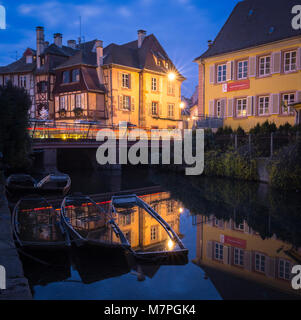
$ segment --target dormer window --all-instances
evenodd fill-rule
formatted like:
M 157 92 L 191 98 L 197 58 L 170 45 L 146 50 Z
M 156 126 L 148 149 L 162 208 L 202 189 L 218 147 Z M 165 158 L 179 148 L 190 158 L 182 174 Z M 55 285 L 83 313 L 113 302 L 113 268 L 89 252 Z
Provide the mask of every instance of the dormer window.
M 31 64 L 33 61 L 33 56 L 32 55 L 28 55 L 27 57 L 26 55 L 26 64 Z
M 80 73 L 79 69 L 75 69 L 73 70 L 72 71 L 72 82 L 79 82 L 80 78 Z
M 69 71 L 64 71 L 63 74 L 63 83 L 65 84 L 70 82 L 70 75 Z

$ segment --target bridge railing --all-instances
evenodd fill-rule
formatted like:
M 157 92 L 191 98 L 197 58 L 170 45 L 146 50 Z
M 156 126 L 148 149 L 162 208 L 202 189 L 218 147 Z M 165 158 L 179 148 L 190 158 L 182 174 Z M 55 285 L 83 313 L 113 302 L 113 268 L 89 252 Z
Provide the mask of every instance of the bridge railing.
M 126 139 L 134 129 L 137 134 L 135 135 L 142 139 L 144 138 L 149 140 L 152 137 L 154 137 L 152 129 L 147 128 L 138 128 L 134 126 L 130 126 L 121 130 L 120 130 L 119 126 L 108 126 L 98 122 L 93 122 L 83 121 L 76 123 L 75 122 L 69 123 L 57 122 L 53 121 L 33 120 L 30 123 L 29 130 L 31 138 L 35 140 L 52 142 L 51 141 L 58 141 L 76 140 L 80 141 L 87 140 L 95 140 L 98 132 L 103 129 L 107 129 L 113 131 L 115 135 L 116 139 Z M 160 139 L 169 138 L 171 130 L 167 130 L 166 132 L 155 138 Z M 173 138 L 176 139 L 183 139 L 179 135 Z

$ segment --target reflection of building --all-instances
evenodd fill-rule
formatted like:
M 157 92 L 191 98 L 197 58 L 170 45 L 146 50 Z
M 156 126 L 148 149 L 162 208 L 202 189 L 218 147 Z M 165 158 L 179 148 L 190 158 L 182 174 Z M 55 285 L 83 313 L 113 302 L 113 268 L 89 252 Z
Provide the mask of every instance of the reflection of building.
M 290 0 L 275 1 L 269 0 L 255 0 L 251 1 L 242 1 L 237 4 L 229 18 L 213 42 L 210 41 L 208 50 L 195 60 L 199 65 L 199 115 L 204 114 L 214 117 L 224 118 L 224 125 L 229 126 L 235 129 L 239 126 L 246 130 L 266 121 L 275 122 L 278 126 L 288 122 L 294 126 L 295 120 L 295 112 L 293 108 L 287 106 L 292 103 L 301 101 L 301 54 L 300 39 L 301 31 L 292 29 L 291 22 L 293 16 L 291 12 L 296 1 Z
M 203 268 L 222 296 L 226 299 L 259 299 L 264 298 L 263 293 L 267 294 L 269 298 L 276 298 L 282 295 L 300 295 L 301 293 L 292 289 L 291 284 L 291 271 L 293 266 L 300 263 L 293 257 L 301 254 L 301 250 L 294 252 L 291 245 L 280 240 L 275 237 L 264 240 L 245 223 L 236 223 L 232 220 L 226 222 L 217 219 L 213 216 L 208 217 L 202 216 L 197 216 L 197 250 L 195 263 Z
M 142 250 L 142 251 L 155 249 L 164 245 L 167 239 L 167 234 L 158 221 L 152 218 L 148 213 L 137 207 L 135 207 L 129 215 L 119 215 L 118 225 L 129 241 L 134 250 Z M 166 192 L 143 196 L 142 199 L 153 207 L 179 236 L 180 231 L 179 227 L 180 219 L 180 204 L 170 198 L 170 194 Z

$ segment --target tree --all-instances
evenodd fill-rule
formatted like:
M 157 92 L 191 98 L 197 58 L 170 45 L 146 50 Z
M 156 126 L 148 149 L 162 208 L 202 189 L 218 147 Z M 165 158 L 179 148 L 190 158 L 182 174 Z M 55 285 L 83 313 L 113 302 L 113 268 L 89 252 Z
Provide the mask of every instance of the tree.
M 28 133 L 29 121 L 29 110 L 31 106 L 31 100 L 24 88 L 20 88 L 13 86 L 11 82 L 9 82 L 4 86 L 0 86 L 0 150 L 3 154 L 3 159 L 4 163 L 14 169 L 19 170 L 28 168 L 30 164 L 29 154 L 31 149 L 30 138 Z

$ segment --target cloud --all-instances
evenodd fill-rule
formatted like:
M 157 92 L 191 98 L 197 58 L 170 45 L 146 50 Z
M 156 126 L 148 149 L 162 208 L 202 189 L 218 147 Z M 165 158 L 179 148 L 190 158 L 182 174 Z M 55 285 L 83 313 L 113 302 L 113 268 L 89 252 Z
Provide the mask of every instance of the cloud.
M 123 6 L 121 7 L 116 11 L 121 15 L 121 16 L 126 17 L 126 18 L 131 16 L 132 14 L 129 8 L 128 8 L 124 6 Z

